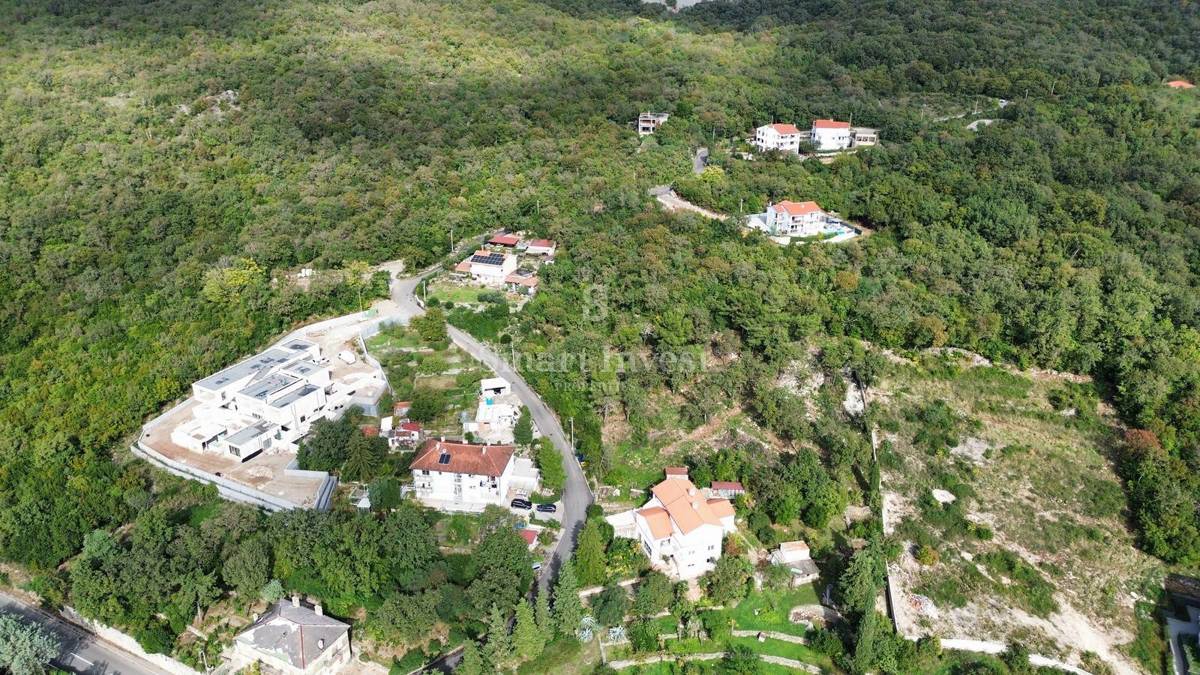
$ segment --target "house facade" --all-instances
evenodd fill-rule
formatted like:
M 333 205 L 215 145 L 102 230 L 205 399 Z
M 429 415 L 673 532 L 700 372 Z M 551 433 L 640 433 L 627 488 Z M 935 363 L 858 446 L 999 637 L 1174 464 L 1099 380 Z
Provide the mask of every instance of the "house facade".
M 878 141 L 878 133 L 876 129 L 861 127 L 852 127 L 849 122 L 826 119 L 817 119 L 812 122 L 810 134 L 810 140 L 819 152 L 835 151 L 858 147 L 875 145 Z
M 820 234 L 826 223 L 827 215 L 816 202 L 810 201 L 797 202 L 785 200 L 768 206 L 764 215 L 765 231 L 772 235 L 805 237 Z
M 420 449 L 411 464 L 413 480 L 413 495 L 421 502 L 433 508 L 446 511 L 481 511 L 488 505 L 507 506 L 512 494 L 528 493 L 537 489 L 540 478 L 529 460 L 520 461 L 514 457 L 515 448 L 510 445 L 471 444 L 430 438 Z
M 239 668 L 246 668 L 256 663 L 266 672 L 288 675 L 312 675 L 340 672 L 351 660 L 349 625 L 325 615 L 320 604 L 310 608 L 301 604 L 297 596 L 290 601 L 280 601 L 234 640 L 232 662 Z
M 631 537 L 639 540 L 653 567 L 678 580 L 694 579 L 713 569 L 722 552 L 722 543 L 725 535 L 736 530 L 734 508 L 727 499 L 706 497 L 691 482 L 686 475 L 667 478 L 651 489 L 652 497 L 642 508 L 609 517 L 617 536 Z
M 641 112 L 636 123 L 639 137 L 653 134 L 657 129 L 669 119 L 669 113 Z
M 776 151 L 795 154 L 799 152 L 799 145 L 802 139 L 802 133 L 794 124 L 774 123 L 758 127 L 755 132 L 753 143 L 758 149 L 764 152 L 771 151 Z
M 514 256 L 503 252 L 491 251 L 480 249 L 455 267 L 456 272 L 469 275 L 474 281 L 485 285 L 499 287 L 503 286 L 508 275 L 517 269 L 518 259 Z

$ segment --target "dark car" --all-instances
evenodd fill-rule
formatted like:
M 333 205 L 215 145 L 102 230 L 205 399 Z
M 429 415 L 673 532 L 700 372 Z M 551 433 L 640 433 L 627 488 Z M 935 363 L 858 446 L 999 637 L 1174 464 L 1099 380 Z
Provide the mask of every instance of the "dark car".
M 556 504 L 551 503 L 547 504 L 538 504 L 536 508 L 537 512 L 550 513 L 554 513 L 558 510 Z
M 531 501 L 524 499 L 520 498 L 516 498 L 512 500 L 510 506 L 513 508 L 527 510 L 531 509 L 533 505 Z

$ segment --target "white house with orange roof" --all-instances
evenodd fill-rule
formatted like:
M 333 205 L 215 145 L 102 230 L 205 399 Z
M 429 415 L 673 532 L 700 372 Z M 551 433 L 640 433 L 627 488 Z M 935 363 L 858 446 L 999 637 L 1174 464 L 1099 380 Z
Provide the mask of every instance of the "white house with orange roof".
M 721 555 L 724 536 L 736 530 L 734 507 L 727 499 L 706 497 L 687 477 L 686 470 L 669 470 L 666 479 L 651 489 L 652 497 L 642 508 L 610 516 L 607 521 L 614 526 L 615 535 L 638 539 L 652 566 L 675 579 L 684 580 L 696 578 L 713 569 Z
M 799 152 L 799 145 L 802 139 L 802 131 L 792 124 L 780 123 L 773 123 L 758 127 L 755 131 L 753 144 L 764 152 L 775 150 L 776 151 L 795 154 Z
M 878 141 L 878 133 L 876 129 L 861 127 L 852 127 L 850 123 L 829 119 L 814 119 L 812 125 L 808 139 L 816 148 L 818 152 L 836 151 L 856 147 L 875 145 Z
M 837 216 L 825 211 L 815 201 L 803 201 L 799 202 L 784 200 L 777 203 L 769 204 L 765 212 L 751 215 L 746 219 L 746 226 L 751 229 L 762 231 L 770 237 L 785 243 L 792 238 L 830 237 L 837 238 L 851 238 L 858 235 L 855 228 Z

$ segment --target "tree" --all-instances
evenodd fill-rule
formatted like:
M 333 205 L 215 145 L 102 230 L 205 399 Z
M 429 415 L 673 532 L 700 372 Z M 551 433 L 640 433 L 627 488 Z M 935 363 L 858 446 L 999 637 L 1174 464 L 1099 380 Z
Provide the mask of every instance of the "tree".
M 632 610 L 636 616 L 652 616 L 666 609 L 672 601 L 673 593 L 671 582 L 662 572 L 652 571 L 645 575 L 637 588 Z
M 386 512 L 398 507 L 402 501 L 402 487 L 399 481 L 393 477 L 381 477 L 370 483 L 368 487 L 368 492 L 371 509 L 376 512 Z
M 532 416 L 530 411 L 527 407 L 521 406 L 520 414 L 513 431 L 514 441 L 517 445 L 527 446 L 533 443 L 533 431 Z
M 574 558 L 579 581 L 585 587 L 602 583 L 607 575 L 606 548 L 600 519 L 589 519 L 585 524 L 579 537 Z
M 546 641 L 546 636 L 536 621 L 533 608 L 526 599 L 517 605 L 516 621 L 512 638 L 513 647 L 518 657 L 523 661 L 528 661 L 536 658 L 542 654 Z
M 388 644 L 408 646 L 422 642 L 433 628 L 437 620 L 436 606 L 440 596 L 437 591 L 430 590 L 414 596 L 392 593 L 377 610 L 371 611 L 368 623 L 368 632 L 374 639 Z
M 541 483 L 546 489 L 557 491 L 565 488 L 566 478 L 562 455 L 549 439 L 544 437 L 537 440 L 535 457 L 541 476 Z
M 448 337 L 445 315 L 441 309 L 436 307 L 428 307 L 424 314 L 412 318 L 409 325 L 417 332 L 422 342 L 431 345 L 441 345 L 448 342 Z
M 468 588 L 468 596 L 478 611 L 482 612 L 484 607 L 498 606 L 505 610 L 512 608 L 530 585 L 532 579 L 531 558 L 525 543 L 511 527 L 494 530 L 486 534 L 475 551 L 468 567 L 468 572 L 473 578 Z
M 552 616 L 549 596 L 549 592 L 545 590 L 539 590 L 536 601 L 535 608 L 535 620 L 537 625 L 542 633 L 549 642 L 558 632 Z
M 39 626 L 7 614 L 0 614 L 0 670 L 8 670 L 14 675 L 40 675 L 48 671 L 49 662 L 59 654 L 60 643 L 51 635 Z
M 413 394 L 412 402 L 409 412 L 409 417 L 413 420 L 420 422 L 430 422 L 436 419 L 445 409 L 445 397 L 442 391 L 426 387 L 418 387 Z
M 870 612 L 875 605 L 875 599 L 882 585 L 886 571 L 883 559 L 877 544 L 872 543 L 855 553 L 846 569 L 838 580 L 838 588 L 842 603 L 848 612 L 861 613 Z
M 453 672 L 457 675 L 484 675 L 486 669 L 483 657 L 476 643 L 472 640 L 468 640 L 464 648 L 461 660 Z
M 272 564 L 270 547 L 262 537 L 254 537 L 238 543 L 232 554 L 226 559 L 222 568 L 222 577 L 225 584 L 233 588 L 242 598 L 254 598 L 269 581 L 268 574 Z
M 714 602 L 720 604 L 730 604 L 744 597 L 748 589 L 748 584 L 753 571 L 750 563 L 740 556 L 724 555 L 717 562 L 715 568 L 702 577 L 702 582 L 710 599 Z
M 569 560 L 561 567 L 555 589 L 553 607 L 554 617 L 559 633 L 566 636 L 574 636 L 583 617 L 583 608 L 578 593 L 579 589 L 575 574 L 573 560 Z
M 357 433 L 351 418 L 355 416 L 348 413 L 338 420 L 320 419 L 313 424 L 310 432 L 300 444 L 297 460 L 302 469 L 331 472 L 340 469 L 346 458 L 352 435 Z
M 756 675 L 762 671 L 762 663 L 756 653 L 749 646 L 738 644 L 730 647 L 721 661 L 721 672 L 731 675 Z
M 513 647 L 508 631 L 507 623 L 503 614 L 498 606 L 493 605 L 489 614 L 487 638 L 483 652 L 486 661 L 497 670 L 505 670 L 513 660 Z
M 356 432 L 351 436 L 344 464 L 341 469 L 342 478 L 352 481 L 367 481 L 376 475 L 385 461 L 388 453 L 388 444 L 386 439 L 377 436 L 369 437 L 360 432 Z
M 603 626 L 615 626 L 623 623 L 628 606 L 628 594 L 624 588 L 613 583 L 595 596 L 591 603 L 592 615 Z

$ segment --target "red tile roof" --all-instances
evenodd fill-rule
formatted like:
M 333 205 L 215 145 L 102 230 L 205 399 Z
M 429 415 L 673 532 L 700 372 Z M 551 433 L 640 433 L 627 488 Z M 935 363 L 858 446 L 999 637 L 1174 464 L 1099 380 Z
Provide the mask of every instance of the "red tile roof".
M 555 242 L 551 240 L 547 239 L 535 239 L 530 242 L 530 247 L 553 248 L 555 247 Z
M 1166 83 L 1168 87 L 1180 89 L 1190 89 L 1195 88 L 1195 85 L 1185 80 L 1173 80 Z
M 518 533 L 525 541 L 528 546 L 532 546 L 536 542 L 538 535 L 537 531 L 529 529 L 523 529 L 518 531 Z
M 636 514 L 642 517 L 646 522 L 651 534 L 655 540 L 659 540 L 669 537 L 673 531 L 669 514 L 664 508 L 655 506 L 642 509 L 637 511 Z
M 520 236 L 512 234 L 506 234 L 504 235 L 497 235 L 491 238 L 488 243 L 495 245 L 510 246 L 514 246 L 520 242 L 521 238 Z
M 380 430 L 378 426 L 370 425 L 362 427 L 362 431 L 363 435 L 367 437 L 376 437 L 380 435 Z
M 536 287 L 538 284 L 538 277 L 535 275 L 530 275 L 524 276 L 514 273 L 512 273 L 506 276 L 505 283 L 516 284 L 527 287 Z
M 732 507 L 726 499 L 703 499 L 692 483 L 686 479 L 667 479 L 652 488 L 652 493 L 667 512 L 676 529 L 686 535 L 704 525 L 721 526 L 721 518 L 733 513 Z M 639 514 L 649 509 L 643 509 Z
M 713 481 L 710 486 L 712 490 L 733 491 L 740 491 L 744 492 L 744 488 L 740 482 L 732 481 Z
M 670 476 L 682 476 L 686 477 L 688 474 L 688 469 L 685 467 L 666 467 L 664 470 L 665 475 Z
M 793 124 L 775 123 L 770 125 L 777 133 L 785 135 L 800 133 L 799 129 Z
M 839 121 L 827 119 L 815 119 L 813 122 L 813 128 L 830 129 L 849 129 L 850 125 L 848 122 Z
M 502 474 L 510 461 L 514 452 L 514 445 L 479 445 L 430 439 L 424 444 L 411 464 L 411 469 L 498 477 Z M 448 455 L 448 462 L 442 464 L 440 460 L 443 454 Z
M 418 432 L 422 430 L 421 424 L 416 422 L 405 422 L 399 425 L 399 429 L 406 431 L 416 431 Z
M 821 211 L 820 207 L 817 203 L 812 201 L 796 202 L 785 200 L 779 202 L 772 207 L 777 210 L 781 210 L 792 216 L 799 216 Z
M 471 268 L 471 261 L 468 259 L 457 264 L 455 268 L 455 272 L 469 272 Z

